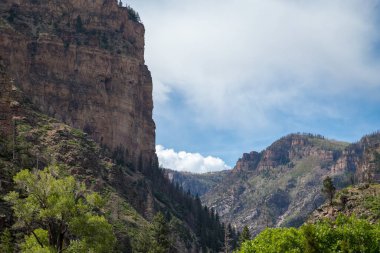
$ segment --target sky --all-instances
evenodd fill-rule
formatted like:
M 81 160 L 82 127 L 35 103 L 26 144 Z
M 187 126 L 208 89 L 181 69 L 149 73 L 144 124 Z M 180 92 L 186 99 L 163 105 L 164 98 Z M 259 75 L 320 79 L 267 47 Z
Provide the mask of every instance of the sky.
M 129 0 L 128 4 L 138 11 L 146 29 L 145 59 L 153 77 L 154 118 L 157 127 L 156 132 L 157 153 L 162 167 L 199 173 L 232 168 L 244 152 L 261 151 L 279 138 L 290 133 L 301 132 L 320 134 L 328 138 L 353 142 L 359 140 L 362 135 L 380 130 L 380 0 L 229 0 Z

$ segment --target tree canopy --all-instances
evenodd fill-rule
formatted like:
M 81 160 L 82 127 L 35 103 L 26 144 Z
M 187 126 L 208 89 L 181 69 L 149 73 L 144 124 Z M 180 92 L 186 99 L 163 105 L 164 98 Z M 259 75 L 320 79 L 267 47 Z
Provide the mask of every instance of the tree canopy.
M 244 242 L 239 253 L 254 253 L 258 252 L 277 253 L 295 253 L 308 252 L 313 253 L 352 252 L 371 253 L 380 252 L 380 223 L 370 224 L 367 220 L 359 219 L 354 216 L 348 217 L 341 215 L 335 221 L 325 220 L 319 222 L 315 224 L 307 224 L 298 229 L 294 228 L 269 228 L 260 233 L 257 237 L 250 241 Z
M 153 219 L 152 226 L 152 233 L 153 241 L 152 246 L 150 252 L 155 253 L 165 253 L 169 251 L 171 245 L 170 238 L 170 232 L 168 224 L 164 216 L 161 212 L 158 212 Z
M 12 204 L 12 208 L 17 219 L 15 226 L 26 230 L 28 234 L 25 238 L 25 242 L 21 246 L 23 253 L 46 252 L 73 252 L 77 253 L 84 252 L 90 252 L 99 253 L 112 251 L 115 241 L 112 227 L 100 213 L 99 211 L 103 203 L 101 197 L 96 193 L 91 192 L 87 190 L 84 184 L 78 183 L 72 176 L 60 177 L 58 167 L 48 167 L 43 170 L 31 172 L 28 170 L 21 170 L 14 178 L 15 184 L 17 191 L 8 193 L 5 199 Z

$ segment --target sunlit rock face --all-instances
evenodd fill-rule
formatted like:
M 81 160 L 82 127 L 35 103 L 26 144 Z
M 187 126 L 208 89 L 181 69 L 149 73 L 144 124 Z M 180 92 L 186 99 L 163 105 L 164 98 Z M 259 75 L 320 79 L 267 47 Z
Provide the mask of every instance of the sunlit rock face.
M 3 0 L 0 4 L 1 15 L 0 24 L 0 53 L 11 76 L 15 78 L 14 82 L 33 103 L 43 112 L 88 133 L 94 140 L 116 153 L 135 167 L 142 168 L 154 165 L 158 162 L 155 153 L 155 126 L 152 116 L 153 105 L 152 96 L 152 81 L 150 73 L 144 62 L 144 26 L 135 19 L 125 7 L 120 7 L 114 0 L 68 0 L 62 1 L 32 0 Z

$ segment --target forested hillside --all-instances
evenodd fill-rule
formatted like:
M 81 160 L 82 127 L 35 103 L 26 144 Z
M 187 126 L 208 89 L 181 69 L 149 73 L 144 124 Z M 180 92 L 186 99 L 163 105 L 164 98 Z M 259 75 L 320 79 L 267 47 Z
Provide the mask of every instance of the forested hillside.
M 154 236 L 154 218 L 158 211 L 165 215 L 162 223 L 168 227 L 166 236 L 170 243 L 166 246 L 175 252 L 185 252 L 200 251 L 208 249 L 216 253 L 223 247 L 224 235 L 224 228 L 217 215 L 206 207 L 201 206 L 200 199 L 196 199 L 177 188 L 164 175 L 163 171 L 156 167 L 152 167 L 140 170 L 128 164 L 117 150 L 111 151 L 93 141 L 86 133 L 65 124 L 40 112 L 16 86 L 2 64 L 1 69 L 1 101 L 3 117 L 1 123 L 0 154 L 1 195 L 0 208 L 0 229 L 3 233 L 10 231 L 11 240 L 15 247 L 19 247 L 30 229 L 19 224 L 15 225 L 17 215 L 12 215 L 12 205 L 4 198 L 10 191 L 15 190 L 14 176 L 23 169 L 40 170 L 47 166 L 55 165 L 66 175 L 73 175 L 76 181 L 84 183 L 87 189 L 99 193 L 105 202 L 103 207 L 96 212 L 102 214 L 112 226 L 112 232 L 117 238 L 115 247 L 99 252 L 146 252 L 146 248 L 158 241 Z M 41 229 L 47 229 L 46 225 L 41 225 Z

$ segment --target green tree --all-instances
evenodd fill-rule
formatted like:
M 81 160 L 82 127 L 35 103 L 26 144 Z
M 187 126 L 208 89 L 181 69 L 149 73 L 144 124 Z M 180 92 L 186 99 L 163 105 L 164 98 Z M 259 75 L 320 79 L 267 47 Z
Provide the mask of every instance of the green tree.
M 250 236 L 251 238 L 249 228 L 246 226 L 244 226 L 244 227 L 241 234 L 240 233 L 239 240 L 239 245 L 241 245 L 245 242 L 249 240 L 250 240 Z
M 309 224 L 303 225 L 300 229 L 290 228 L 285 228 L 267 229 L 262 232 L 254 239 L 244 243 L 239 252 L 242 253 L 257 253 L 261 252 L 272 253 L 299 253 L 303 252 L 312 253 L 328 253 L 337 252 L 352 253 L 356 252 L 367 253 L 375 253 L 380 252 L 380 222 L 373 224 L 363 219 L 358 219 L 354 216 L 348 217 L 341 215 L 334 221 L 328 220 L 323 220 L 315 224 Z
M 169 250 L 171 246 L 170 237 L 170 232 L 168 223 L 165 219 L 164 215 L 160 212 L 158 212 L 153 219 L 152 230 L 152 247 L 150 251 L 152 253 L 167 253 Z
M 15 226 L 24 229 L 28 233 L 21 247 L 23 253 L 42 252 L 56 253 L 67 252 L 79 253 L 82 252 L 111 252 L 115 242 L 115 238 L 113 234 L 112 227 L 103 216 L 96 214 L 95 210 L 99 210 L 104 202 L 98 194 L 87 191 L 84 184 L 77 183 L 73 176 L 60 177 L 58 167 L 49 167 L 41 171 L 31 172 L 27 170 L 23 170 L 14 177 L 14 180 L 17 191 L 11 192 L 4 198 L 12 204 L 12 208 L 17 219 Z
M 128 16 L 129 19 L 135 22 L 141 22 L 140 16 L 139 16 L 138 12 L 136 12 L 133 8 L 128 5 L 125 7 L 127 8 Z
M 80 15 L 78 15 L 76 21 L 76 32 L 81 33 L 84 31 L 83 23 Z
M 294 228 L 267 228 L 262 232 L 253 240 L 245 242 L 242 246 L 239 252 L 244 253 L 259 253 L 263 252 L 270 253 L 283 253 L 287 252 L 292 253 L 300 253 L 305 252 L 303 249 L 303 237 L 300 231 Z
M 9 230 L 10 229 L 5 229 L 1 235 L 0 238 L 0 252 L 5 253 L 12 253 L 14 252 L 12 240 L 12 236 Z
M 333 204 L 333 200 L 336 190 L 336 189 L 331 178 L 328 175 L 323 181 L 323 185 L 322 192 L 327 196 L 329 200 L 329 204 L 331 205 Z

